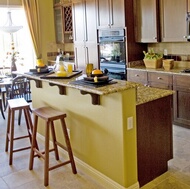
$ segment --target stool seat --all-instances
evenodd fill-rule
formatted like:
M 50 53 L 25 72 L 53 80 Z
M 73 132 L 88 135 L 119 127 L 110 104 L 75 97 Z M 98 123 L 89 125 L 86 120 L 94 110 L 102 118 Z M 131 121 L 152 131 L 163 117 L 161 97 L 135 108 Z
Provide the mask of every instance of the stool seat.
M 21 108 L 28 108 L 29 106 L 29 105 L 24 98 L 19 98 L 17 99 L 12 99 L 8 100 L 9 106 L 12 110 L 17 110 Z
M 49 184 L 49 171 L 65 165 L 70 163 L 71 165 L 73 174 L 77 173 L 75 164 L 74 160 L 71 146 L 69 137 L 67 131 L 66 123 L 65 122 L 66 114 L 60 111 L 54 109 L 50 107 L 43 107 L 32 110 L 34 115 L 34 121 L 33 134 L 31 152 L 30 157 L 29 170 L 33 170 L 34 157 L 39 156 L 37 157 L 42 157 L 44 160 L 44 186 L 48 186 Z M 38 116 L 46 122 L 45 127 L 45 151 L 40 151 L 37 146 L 37 138 L 36 140 L 38 121 Z M 53 151 L 55 152 L 55 160 L 59 160 L 58 146 L 62 148 L 67 151 L 69 156 L 69 160 L 63 162 L 59 162 L 55 165 L 50 167 L 49 162 L 49 153 Z M 62 145 L 61 143 L 57 141 L 54 123 L 55 120 L 60 120 L 66 146 Z M 49 149 L 49 140 L 50 130 L 52 137 L 53 149 Z
M 15 140 L 23 139 L 25 138 L 29 138 L 31 144 L 32 142 L 32 132 L 33 128 L 32 121 L 30 115 L 30 107 L 29 105 L 24 98 L 20 98 L 16 99 L 12 99 L 8 100 L 8 115 L 7 126 L 6 139 L 5 150 L 7 153 L 9 146 L 9 141 L 10 143 L 10 152 L 9 165 L 12 165 L 13 158 L 13 154 L 14 152 L 18 152 L 24 150 L 30 149 L 31 147 L 32 146 L 18 148 L 16 149 L 13 148 L 13 144 Z M 15 112 L 16 110 L 23 111 L 24 111 L 24 115 L 27 129 L 28 134 L 23 136 L 15 137 L 14 134 L 14 124 Z M 38 149 L 38 145 L 36 143 L 36 145 Z
M 56 110 L 49 107 L 40 107 L 42 108 L 34 109 L 33 111 L 37 116 L 42 118 L 43 119 L 47 121 L 53 121 L 57 119 L 61 119 L 66 117 L 66 114 L 62 112 Z

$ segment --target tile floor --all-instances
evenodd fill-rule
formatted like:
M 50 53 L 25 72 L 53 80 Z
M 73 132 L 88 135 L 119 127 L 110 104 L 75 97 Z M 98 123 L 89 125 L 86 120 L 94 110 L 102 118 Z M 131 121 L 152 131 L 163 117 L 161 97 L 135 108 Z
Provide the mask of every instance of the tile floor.
M 29 150 L 24 151 L 16 153 L 14 153 L 13 160 L 13 165 L 11 166 L 8 165 L 9 155 L 4 151 L 5 143 L 6 121 L 2 119 L 0 114 L 0 189 L 44 189 L 43 182 L 43 160 L 35 159 L 34 164 L 34 170 L 29 172 L 28 168 Z M 168 162 L 169 166 L 169 171 L 154 180 L 141 188 L 144 189 L 190 189 L 190 130 L 182 127 L 175 126 L 173 127 L 174 139 L 174 158 Z M 73 175 L 69 164 L 60 169 L 52 170 L 50 174 L 49 186 L 46 188 L 53 189 L 106 189 L 90 177 L 79 170 L 77 175 Z M 25 127 L 21 127 L 24 122 L 23 118 L 21 126 L 15 126 L 16 133 L 25 132 Z M 28 142 L 18 141 L 14 144 L 17 146 L 24 143 L 27 145 Z M 51 157 L 51 162 L 53 162 L 53 154 L 49 157 Z

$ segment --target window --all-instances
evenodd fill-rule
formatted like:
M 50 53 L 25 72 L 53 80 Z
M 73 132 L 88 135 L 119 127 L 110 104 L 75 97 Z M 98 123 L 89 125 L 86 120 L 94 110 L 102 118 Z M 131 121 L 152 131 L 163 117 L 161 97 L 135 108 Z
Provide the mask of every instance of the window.
M 0 67 L 5 66 L 10 66 L 11 62 L 9 56 L 7 56 L 7 52 L 11 52 L 11 39 L 13 39 L 15 50 L 15 52 L 19 52 L 16 64 L 17 68 L 17 70 L 27 71 L 31 68 L 34 68 L 35 63 L 35 55 L 31 38 L 25 14 L 23 8 L 8 8 L 11 12 L 12 21 L 14 25 L 21 25 L 24 27 L 17 32 L 12 34 L 11 34 L 0 31 Z M 7 15 L 8 9 L 6 8 L 0 8 L 0 26 L 4 26 L 6 24 L 7 20 Z

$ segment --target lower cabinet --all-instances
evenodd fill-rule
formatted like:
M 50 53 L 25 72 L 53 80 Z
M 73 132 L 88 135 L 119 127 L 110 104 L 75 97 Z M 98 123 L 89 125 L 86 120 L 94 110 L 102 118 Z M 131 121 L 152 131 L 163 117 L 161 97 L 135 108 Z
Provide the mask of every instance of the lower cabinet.
M 127 79 L 128 81 L 140 83 L 144 85 L 147 85 L 148 78 L 147 73 L 147 71 L 145 70 L 140 71 L 142 70 L 127 70 Z
M 162 174 L 168 170 L 168 166 L 167 164 L 168 160 L 172 159 L 173 157 L 172 121 L 172 102 L 173 98 L 171 94 L 171 96 L 164 97 L 147 103 L 138 105 L 136 106 L 137 118 L 137 152 L 138 174 L 138 180 L 141 187 Z
M 164 89 L 172 89 L 173 82 L 172 79 L 172 74 L 163 73 L 155 72 L 148 72 L 148 86 L 153 87 Z
M 190 90 L 190 78 L 189 76 L 179 75 L 173 75 L 173 90 L 175 91 L 174 98 L 174 124 L 175 124 L 190 128 Z
M 190 80 L 190 76 L 188 75 L 175 74 L 165 73 L 158 71 L 152 71 L 142 70 L 142 72 L 139 68 L 138 70 L 132 69 L 128 69 L 127 71 L 127 75 L 128 81 L 136 82 L 150 87 L 154 87 L 164 89 L 174 90 L 175 91 L 174 95 L 173 104 L 173 123 L 184 127 L 190 128 Z

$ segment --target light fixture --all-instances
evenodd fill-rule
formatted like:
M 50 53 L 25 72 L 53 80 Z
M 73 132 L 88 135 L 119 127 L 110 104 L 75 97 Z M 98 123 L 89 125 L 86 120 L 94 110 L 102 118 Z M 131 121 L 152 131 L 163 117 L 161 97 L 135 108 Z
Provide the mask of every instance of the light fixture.
M 7 33 L 12 33 L 16 32 L 24 27 L 22 26 L 16 26 L 12 23 L 11 12 L 12 11 L 8 10 L 7 15 L 7 21 L 5 25 L 4 26 L 0 26 L 0 30 Z M 7 0 L 7 8 L 9 5 L 9 0 Z

